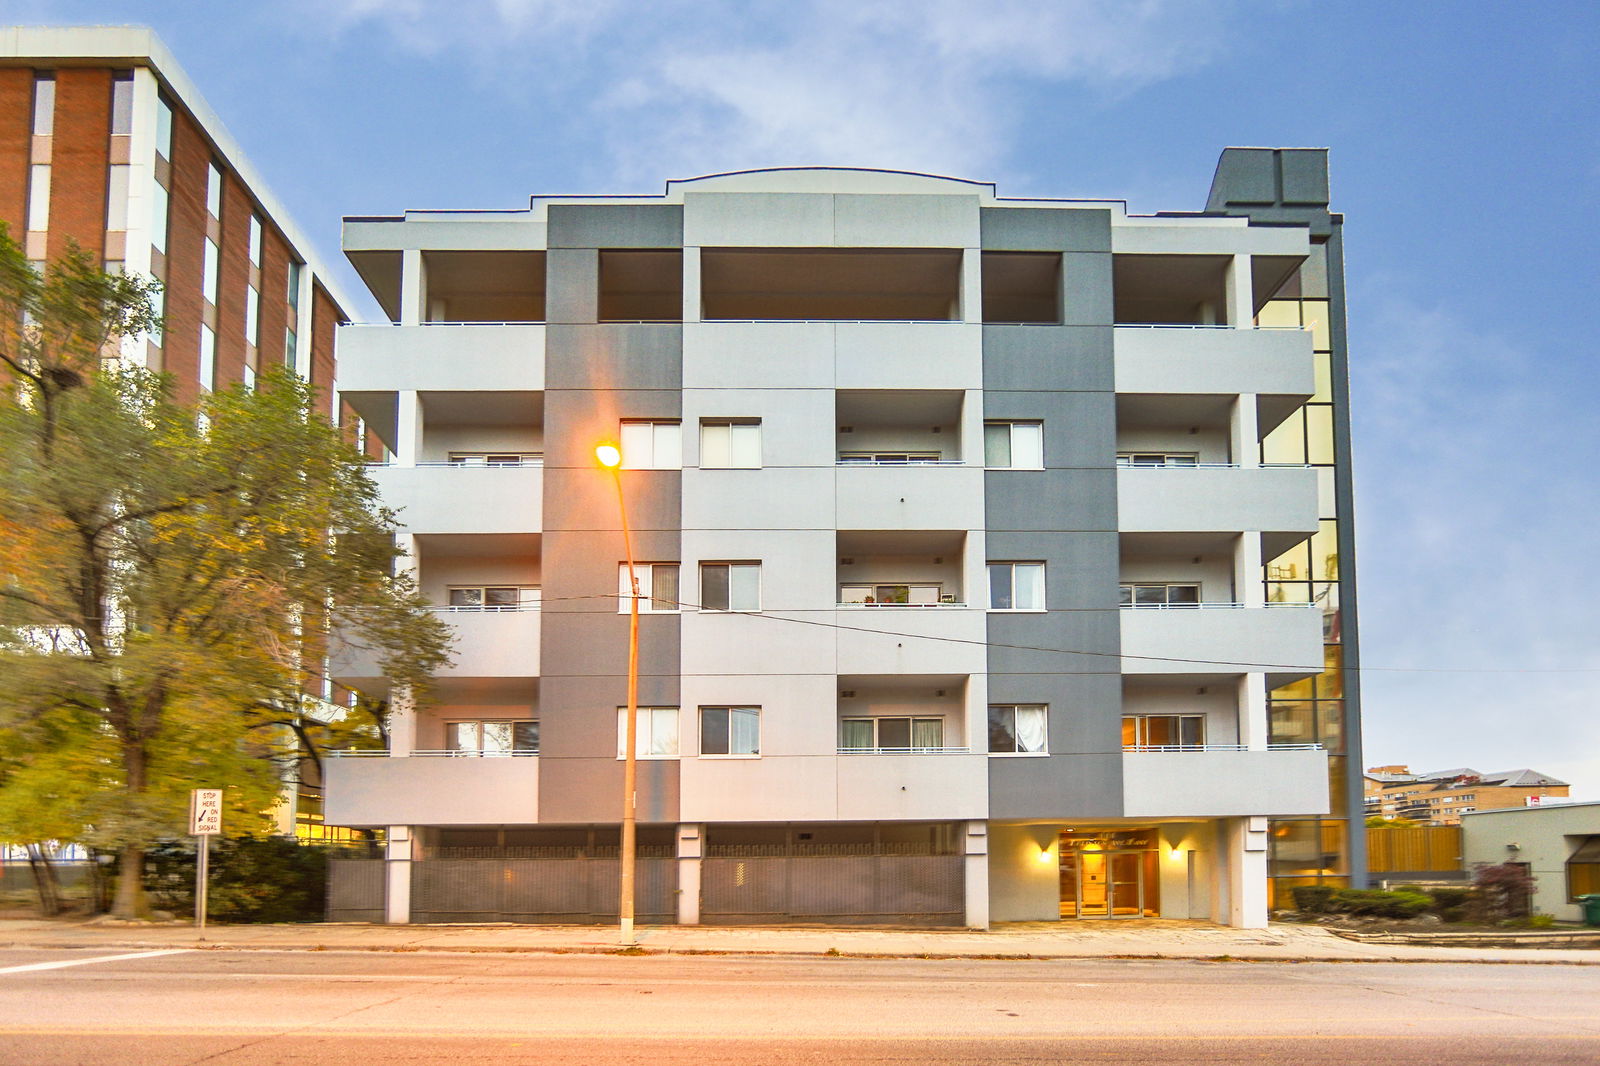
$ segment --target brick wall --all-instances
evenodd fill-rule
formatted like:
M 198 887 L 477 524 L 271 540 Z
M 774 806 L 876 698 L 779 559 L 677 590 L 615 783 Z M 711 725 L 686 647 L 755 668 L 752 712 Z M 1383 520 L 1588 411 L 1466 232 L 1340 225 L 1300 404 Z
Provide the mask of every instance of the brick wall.
M 222 228 L 218 316 L 217 320 L 218 348 L 217 388 L 225 388 L 243 380 L 247 346 L 245 331 L 246 309 L 246 290 L 249 284 L 249 226 L 254 207 L 244 185 L 233 175 L 225 172 L 223 181 Z
M 199 328 L 203 320 L 202 278 L 204 262 L 204 242 L 207 230 L 206 185 L 211 153 L 207 142 L 195 124 L 180 111 L 174 114 L 172 141 L 172 170 L 169 211 L 170 224 L 168 246 L 165 307 L 166 321 L 163 348 L 163 368 L 175 378 L 175 396 L 180 402 L 191 403 L 198 397 L 199 347 Z
M 25 226 L 26 198 L 30 153 L 34 72 L 27 68 L 0 68 L 0 219 L 7 223 L 11 237 L 21 244 Z
M 106 216 L 113 71 L 106 69 L 82 69 L 66 68 L 56 71 L 56 102 L 51 167 L 51 197 L 47 253 L 52 261 L 64 252 L 69 240 L 73 240 L 97 259 L 103 254 Z

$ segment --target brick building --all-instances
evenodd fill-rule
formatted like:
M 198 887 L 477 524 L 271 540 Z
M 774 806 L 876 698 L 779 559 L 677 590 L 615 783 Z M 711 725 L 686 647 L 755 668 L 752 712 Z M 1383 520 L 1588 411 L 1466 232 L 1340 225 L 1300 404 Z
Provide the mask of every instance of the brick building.
M 1563 799 L 1569 796 L 1569 784 L 1528 768 L 1484 774 L 1468 766 L 1424 773 L 1412 773 L 1406 765 L 1369 767 L 1364 780 L 1364 800 L 1367 815 L 1402 819 L 1428 825 L 1461 825 L 1461 814 L 1478 811 L 1538 805 L 1545 798 Z

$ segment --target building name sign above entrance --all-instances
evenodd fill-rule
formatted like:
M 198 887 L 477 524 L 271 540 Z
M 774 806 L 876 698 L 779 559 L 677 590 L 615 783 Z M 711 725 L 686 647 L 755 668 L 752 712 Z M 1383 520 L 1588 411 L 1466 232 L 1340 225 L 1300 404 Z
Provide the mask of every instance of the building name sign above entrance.
M 1157 847 L 1156 834 L 1151 830 L 1115 832 L 1064 832 L 1060 839 L 1060 848 L 1066 849 L 1100 851 L 1123 850 L 1149 850 Z

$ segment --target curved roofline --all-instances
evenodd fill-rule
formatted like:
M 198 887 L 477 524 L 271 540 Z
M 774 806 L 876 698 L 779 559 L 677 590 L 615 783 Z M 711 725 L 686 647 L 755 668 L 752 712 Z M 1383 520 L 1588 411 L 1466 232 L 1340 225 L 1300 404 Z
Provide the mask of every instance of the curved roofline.
M 667 179 L 666 186 L 668 190 L 674 185 L 725 177 L 732 177 L 757 174 L 809 171 L 826 171 L 883 174 L 918 177 L 976 186 L 994 190 L 995 183 L 931 173 L 884 168 L 818 165 L 754 168 L 724 172 L 716 172 L 683 179 Z

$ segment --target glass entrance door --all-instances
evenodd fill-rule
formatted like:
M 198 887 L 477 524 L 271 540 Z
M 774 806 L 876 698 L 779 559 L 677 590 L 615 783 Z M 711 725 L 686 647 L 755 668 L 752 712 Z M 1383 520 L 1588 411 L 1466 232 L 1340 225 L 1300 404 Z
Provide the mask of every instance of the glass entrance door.
M 1065 840 L 1059 850 L 1060 914 L 1062 918 L 1085 919 L 1132 918 L 1159 915 L 1159 876 L 1156 865 L 1157 852 L 1149 848 L 1115 848 L 1116 840 L 1104 841 L 1112 847 L 1096 847 L 1101 841 L 1080 840 L 1069 842 Z

